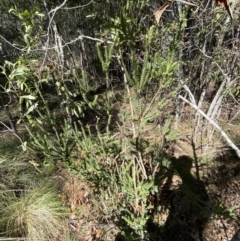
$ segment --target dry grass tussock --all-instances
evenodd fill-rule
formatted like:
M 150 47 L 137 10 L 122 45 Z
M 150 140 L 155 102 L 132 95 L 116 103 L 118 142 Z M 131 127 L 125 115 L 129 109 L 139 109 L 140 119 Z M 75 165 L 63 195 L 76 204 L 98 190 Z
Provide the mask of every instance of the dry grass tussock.
M 35 187 L 30 190 L 25 190 L 20 198 L 10 198 L 5 201 L 5 207 L 1 210 L 1 224 L 2 230 L 4 230 L 3 234 L 5 237 L 9 237 L 13 238 L 17 237 L 21 237 L 24 239 L 32 241 L 35 240 L 43 240 L 48 241 L 59 240 L 59 237 L 63 237 L 66 233 L 64 222 L 64 217 L 66 213 L 65 209 L 64 209 L 58 192 L 56 186 L 51 183 L 44 183 Z

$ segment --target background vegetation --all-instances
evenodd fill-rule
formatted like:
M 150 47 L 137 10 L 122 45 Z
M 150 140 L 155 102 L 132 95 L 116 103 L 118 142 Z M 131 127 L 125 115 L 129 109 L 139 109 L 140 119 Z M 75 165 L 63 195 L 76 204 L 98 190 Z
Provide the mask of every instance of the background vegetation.
M 230 240 L 239 226 L 239 206 L 238 202 L 240 167 L 239 134 L 239 31 L 238 4 L 231 5 L 234 17 L 231 21 L 225 9 L 216 5 L 215 1 L 194 1 L 190 4 L 175 0 L 164 12 L 159 23 L 155 21 L 153 11 L 163 5 L 164 1 L 135 0 L 107 1 L 78 1 L 74 0 L 56 1 L 1 0 L 0 7 L 2 27 L 0 31 L 1 55 L 0 94 L 0 200 L 0 240 L 214 240 Z

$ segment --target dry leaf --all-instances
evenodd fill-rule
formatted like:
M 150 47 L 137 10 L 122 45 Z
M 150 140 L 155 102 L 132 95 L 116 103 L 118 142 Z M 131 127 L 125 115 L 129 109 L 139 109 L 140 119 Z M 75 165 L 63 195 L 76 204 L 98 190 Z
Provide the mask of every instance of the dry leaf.
M 158 24 L 163 13 L 166 9 L 168 7 L 171 5 L 172 1 L 166 1 L 161 7 L 154 11 L 155 18 L 157 23 Z
M 217 4 L 225 8 L 227 11 L 231 19 L 232 19 L 232 12 L 230 7 L 228 3 L 228 0 L 216 0 Z

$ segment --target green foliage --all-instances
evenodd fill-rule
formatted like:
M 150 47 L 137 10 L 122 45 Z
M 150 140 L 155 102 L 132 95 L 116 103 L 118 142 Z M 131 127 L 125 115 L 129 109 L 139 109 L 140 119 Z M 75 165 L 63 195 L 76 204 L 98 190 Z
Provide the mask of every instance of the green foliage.
M 28 110 L 32 106 L 34 102 L 32 101 L 36 100 L 36 94 L 37 96 L 36 89 L 38 87 L 35 81 L 33 73 L 29 67 L 29 66 L 34 64 L 35 61 L 29 61 L 21 60 L 21 57 L 17 62 L 13 63 L 6 61 L 5 62 L 3 70 L 8 79 L 8 87 L 6 91 L 9 92 L 13 92 L 18 95 L 19 99 L 19 104 L 21 105 L 23 101 L 26 101 L 26 107 Z M 9 75 L 6 74 L 7 71 L 11 71 Z M 33 111 L 33 109 L 30 110 Z
M 134 13 L 136 13 L 142 9 L 146 5 L 148 1 L 147 0 L 143 1 L 133 1 L 127 0 L 122 3 L 123 6 L 121 6 L 117 15 L 110 18 L 110 23 L 104 24 L 103 27 L 106 32 L 107 37 L 113 41 L 116 46 L 117 47 L 121 47 L 126 46 L 134 48 L 136 41 L 140 36 L 141 35 L 140 28 L 141 27 L 136 24 L 136 16 L 134 16 Z
M 139 161 L 134 160 L 129 162 L 129 164 L 123 163 L 119 169 L 119 179 L 120 193 L 125 197 L 122 202 L 119 208 L 122 213 L 121 216 L 126 225 L 142 238 L 146 237 L 144 233 L 146 228 L 146 224 L 149 219 L 149 212 L 154 208 L 148 202 L 148 198 L 150 194 L 154 194 L 157 190 L 157 186 L 154 185 L 154 181 L 153 177 L 149 176 L 147 180 L 141 177 L 143 173 L 139 165 Z
M 65 167 L 88 182 L 94 190 L 91 198 L 96 212 L 94 221 L 115 222 L 127 240 L 149 240 L 151 235 L 147 227 L 148 221 L 154 219 L 161 207 L 156 207 L 151 201 L 158 193 L 170 169 L 170 157 L 165 152 L 165 147 L 179 138 L 179 133 L 172 127 L 176 116 L 176 106 L 177 93 L 182 87 L 177 80 L 182 79 L 198 94 L 200 90 L 207 88 L 209 83 L 213 83 L 215 90 L 226 76 L 221 67 L 226 71 L 232 66 L 225 67 L 221 62 L 226 58 L 231 58 L 231 54 L 223 55 L 221 51 L 226 29 L 218 26 L 222 20 L 197 19 L 197 10 L 193 12 L 189 6 L 179 7 L 177 16 L 171 11 L 177 21 L 170 20 L 156 26 L 153 21 L 153 15 L 148 8 L 148 0 L 125 0 L 120 2 L 100 1 L 96 4 L 84 2 L 84 7 L 75 8 L 76 1 L 68 1 L 64 7 L 55 8 L 58 2 L 45 1 L 45 7 L 41 1 L 35 3 L 36 7 L 25 9 L 19 6 L 10 9 L 9 13 L 17 19 L 20 35 L 14 39 L 22 48 L 21 56 L 15 61 L 6 60 L 3 69 L 8 81 L 5 91 L 18 101 L 20 119 L 18 123 L 28 130 L 29 136 L 23 143 L 25 148 L 38 155 L 27 159 L 34 169 L 28 171 L 41 173 L 47 169 Z M 2 202 L 0 222 L 3 234 L 12 237 L 18 235 L 32 239 L 41 238 L 48 240 L 55 238 L 54 233 L 60 235 L 61 207 L 56 189 L 43 184 L 43 186 L 34 188 L 17 198 L 13 191 L 9 196 L 5 194 L 1 197 Z M 4 156 L 0 156 L 0 164 L 8 163 L 5 154 L 15 147 L 6 141 L 0 148 Z M 219 205 L 214 212 L 227 217 L 234 215 L 232 209 L 226 210 Z M 236 98 L 239 94 L 236 80 L 229 91 Z M 57 37 L 61 38 L 64 61 L 59 61 L 60 57 Z M 24 173 L 22 168 L 10 170 L 15 174 Z M 51 21 L 42 14 L 46 7 Z M 33 57 L 34 52 L 40 50 L 44 53 Z M 14 179 L 8 172 L 1 172 L 10 179 Z M 53 21 L 59 29 L 53 30 Z M 80 28 L 84 36 L 78 36 Z M 16 182 L 11 180 L 11 189 Z M 101 43 L 94 44 L 90 41 L 97 41 Z M 6 191 L 6 182 L 2 182 Z M 188 196 L 191 198 L 191 189 Z M 232 75 L 236 77 L 235 70 Z
M 9 79 L 9 90 L 13 91 L 13 84 L 16 80 L 19 99 L 26 101 L 27 107 L 22 118 L 30 135 L 26 146 L 33 151 L 43 154 L 43 160 L 32 160 L 33 165 L 38 164 L 57 163 L 61 160 L 62 165 L 79 174 L 93 186 L 95 203 L 98 201 L 100 216 L 110 220 L 117 219 L 118 226 L 129 239 L 139 238 L 144 239 L 148 238 L 149 234 L 146 230 L 146 224 L 154 215 L 154 207 L 148 198 L 155 195 L 164 177 L 166 158 L 161 156 L 162 151 L 157 142 L 169 135 L 172 119 L 165 112 L 166 108 L 171 108 L 170 101 L 175 95 L 174 81 L 173 77 L 178 68 L 179 63 L 175 59 L 176 47 L 164 52 L 157 43 L 165 38 L 164 29 L 160 30 L 153 26 L 142 32 L 134 18 L 133 11 L 141 11 L 147 1 L 126 1 L 126 5 L 121 10 L 119 16 L 110 19 L 110 23 L 104 27 L 104 34 L 107 39 L 111 39 L 112 44 L 97 44 L 96 48 L 99 61 L 104 74 L 100 82 L 106 83 L 106 91 L 98 92 L 95 84 L 91 84 L 89 73 L 84 69 L 80 71 L 75 69 L 68 75 L 62 67 L 59 74 L 55 74 L 54 70 L 44 67 L 35 74 L 34 70 L 39 66 L 40 60 L 36 61 L 28 55 L 24 55 L 15 63 L 6 62 L 6 69 L 10 70 Z M 47 198 L 44 202 L 39 202 L 40 195 L 36 195 L 34 189 L 31 193 L 23 195 L 20 200 L 15 200 L 10 206 L 12 211 L 8 216 L 4 213 L 8 236 L 17 234 L 12 230 L 17 229 L 22 236 L 38 237 L 45 230 L 43 214 L 39 212 L 38 222 L 40 226 L 39 233 L 35 229 L 35 224 L 32 218 L 33 209 L 51 209 L 51 200 Z M 26 11 L 19 13 L 13 11 L 22 21 L 26 49 L 31 49 L 37 39 L 33 36 L 34 20 L 38 13 Z M 122 83 L 118 90 L 120 99 L 115 92 L 111 81 L 109 72 L 112 65 L 120 69 L 123 75 Z M 48 78 L 54 75 L 53 83 L 58 101 L 50 103 L 47 91 L 43 91 L 42 84 L 50 85 Z M 156 126 L 160 118 L 164 125 L 162 130 L 160 129 L 156 137 Z M 52 230 L 57 229 L 58 223 L 53 220 L 50 213 L 45 215 L 53 222 Z M 86 122 L 84 118 L 92 110 L 91 122 Z M 141 52 L 136 51 L 136 43 L 140 45 Z M 80 163 L 75 162 L 74 157 L 77 153 Z M 37 191 L 44 197 L 45 189 Z M 52 233 L 46 232 L 46 238 L 51 237 Z M 55 110 L 61 106 L 61 115 Z M 23 210 L 22 207 L 28 203 L 28 208 Z M 28 222 L 24 223 L 23 217 L 27 217 Z M 161 165 L 163 170 L 157 171 Z M 38 116 L 33 115 L 33 109 Z M 57 63 L 53 68 L 58 68 Z
M 130 58 L 126 62 L 121 49 L 118 45 L 111 44 L 111 47 L 99 45 L 97 47 L 100 60 L 105 73 L 107 71 L 112 55 L 117 55 L 119 64 L 124 73 L 124 89 L 120 90 L 123 98 L 115 125 L 118 125 L 118 133 L 115 135 L 110 126 L 112 118 L 110 114 L 102 129 L 101 124 L 98 120 L 93 127 L 86 126 L 80 121 L 81 131 L 76 124 L 74 133 L 79 152 L 80 165 L 76 167 L 82 178 L 92 184 L 95 191 L 98 204 L 102 207 L 100 216 L 110 219 L 117 218 L 118 222 L 118 226 L 129 240 L 136 238 L 146 239 L 150 236 L 146 229 L 146 225 L 149 219 L 153 219 L 154 213 L 154 207 L 149 201 L 149 197 L 157 192 L 161 183 L 164 178 L 164 172 L 155 172 L 160 165 L 164 170 L 168 158 L 161 154 L 162 150 L 158 148 L 154 139 L 155 131 L 154 124 L 159 116 L 166 118 L 162 129 L 159 134 L 163 138 L 162 136 L 169 136 L 169 139 L 174 140 L 174 131 L 170 132 L 172 120 L 169 115 L 165 115 L 164 112 L 169 106 L 170 99 L 175 97 L 173 76 L 178 67 L 178 63 L 174 58 L 174 51 L 170 52 L 164 57 L 160 56 L 160 51 L 156 51 L 152 47 L 160 36 L 155 27 L 151 27 L 144 38 L 142 51 L 144 56 L 143 61 L 135 49 L 130 48 L 129 53 Z M 105 49 L 103 56 L 101 49 Z M 153 157 L 150 153 L 154 153 Z
M 108 69 L 109 71 L 109 66 L 111 62 L 112 55 L 114 48 L 114 44 L 111 44 L 110 47 L 105 45 L 103 48 L 104 48 L 104 56 L 102 53 L 101 48 L 101 44 L 98 43 L 97 46 L 96 44 L 98 56 L 101 62 L 101 63 L 104 73 L 107 73 Z
M 215 205 L 214 206 L 212 211 L 213 215 L 217 215 L 222 216 L 222 217 L 227 219 L 228 218 L 234 219 L 238 218 L 236 216 L 235 210 L 236 212 L 236 206 L 233 206 L 229 208 L 222 206 L 220 202 L 219 202 Z
M 68 162 L 69 160 L 70 154 L 72 149 L 74 145 L 71 141 L 71 127 L 66 122 L 62 124 L 62 129 L 58 130 L 55 126 L 51 126 L 50 132 L 46 132 L 47 126 L 45 125 L 37 124 L 38 132 L 35 132 L 35 131 L 28 128 L 29 133 L 32 139 L 32 143 L 29 143 L 28 147 L 33 150 L 42 152 L 46 158 L 50 158 L 52 162 L 57 161 L 55 160 L 60 160 Z M 52 122 L 55 119 L 51 119 Z
M 30 51 L 33 46 L 35 46 L 36 43 L 38 39 L 38 33 L 41 33 L 42 27 L 41 29 L 42 25 L 38 23 L 44 16 L 44 14 L 39 12 L 37 8 L 34 8 L 30 10 L 27 10 L 27 9 L 22 12 L 19 12 L 19 10 L 15 8 L 11 8 L 9 11 L 9 13 L 11 13 L 18 17 L 20 19 L 22 28 L 23 28 L 23 38 L 24 42 L 27 46 L 28 47 L 28 51 Z

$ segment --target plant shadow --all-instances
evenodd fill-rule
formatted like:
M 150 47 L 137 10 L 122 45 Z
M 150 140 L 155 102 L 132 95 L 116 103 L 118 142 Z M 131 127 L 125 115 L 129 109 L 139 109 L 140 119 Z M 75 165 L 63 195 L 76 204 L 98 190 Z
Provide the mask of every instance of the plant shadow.
M 164 225 L 159 229 L 158 234 L 161 238 L 159 240 L 166 241 L 176 240 L 181 241 L 186 241 L 203 240 L 203 231 L 211 215 L 211 204 L 210 199 L 205 187 L 205 184 L 191 173 L 191 171 L 193 160 L 187 156 L 182 156 L 177 159 L 172 157 L 171 161 L 171 167 L 165 184 L 161 187 L 161 191 L 158 198 L 158 205 L 161 205 L 163 209 L 168 209 L 168 216 Z M 180 184 L 176 183 L 174 177 L 175 173 L 180 179 Z M 151 223 L 148 227 L 152 227 Z

